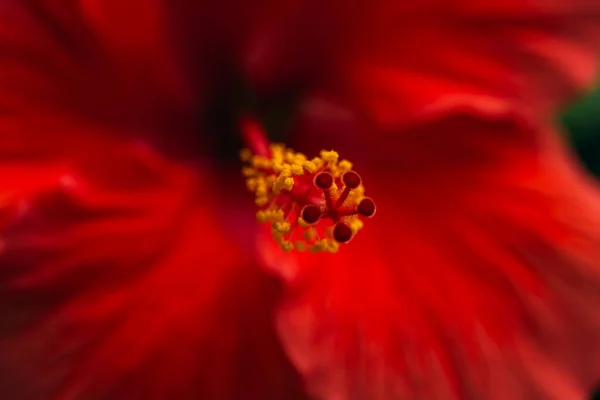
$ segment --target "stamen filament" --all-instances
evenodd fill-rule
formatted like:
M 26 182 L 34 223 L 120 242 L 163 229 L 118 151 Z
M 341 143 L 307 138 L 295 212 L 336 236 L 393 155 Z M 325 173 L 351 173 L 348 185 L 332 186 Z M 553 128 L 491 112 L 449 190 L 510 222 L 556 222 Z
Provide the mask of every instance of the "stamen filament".
M 343 209 L 337 211 L 337 215 L 340 217 L 353 216 L 358 214 L 357 210 L 349 209 Z
M 331 194 L 328 189 L 323 191 L 327 207 L 330 210 L 335 208 L 333 205 Z
M 343 191 L 339 198 L 337 200 L 335 204 L 334 208 L 339 208 L 344 202 L 346 200 L 352 189 L 350 187 L 346 186 Z

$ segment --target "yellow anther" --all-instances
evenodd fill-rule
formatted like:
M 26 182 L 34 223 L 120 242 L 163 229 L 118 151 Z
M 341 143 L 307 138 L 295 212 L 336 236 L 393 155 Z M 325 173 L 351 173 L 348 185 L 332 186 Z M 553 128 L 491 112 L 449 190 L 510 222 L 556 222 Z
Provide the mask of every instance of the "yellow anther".
M 255 200 L 255 204 L 260 207 L 266 206 L 269 202 L 269 199 L 265 196 L 261 197 L 256 197 Z
M 352 191 L 348 197 L 348 198 L 345 203 L 349 205 L 357 205 L 364 197 L 364 188 L 361 184 L 360 186 Z
M 272 164 L 271 160 L 261 156 L 256 156 L 256 155 L 252 157 L 251 163 L 252 167 L 256 168 L 257 169 L 267 169 L 271 168 Z
M 269 149 L 273 157 L 277 155 L 282 155 L 285 148 L 285 146 L 281 144 L 277 143 L 273 143 L 269 145 Z
M 347 160 L 343 160 L 338 163 L 338 167 L 341 172 L 346 172 L 352 169 L 353 164 Z
M 299 217 L 298 219 L 298 223 L 300 227 L 307 228 L 311 226 L 311 225 L 306 222 L 303 218 Z
M 310 229 L 305 230 L 303 235 L 305 240 L 311 242 L 315 240 L 316 236 L 316 231 L 312 228 L 308 228 Z
M 267 213 L 266 211 L 260 210 L 256 212 L 256 217 L 259 222 L 263 223 L 267 221 L 268 220 Z
M 303 165 L 304 169 L 305 169 L 310 173 L 314 172 L 317 168 L 314 162 L 310 161 L 306 161 Z
M 295 164 L 291 165 L 291 173 L 294 175 L 301 175 L 305 172 L 304 171 L 301 165 L 300 165 Z
M 287 176 L 291 176 L 292 172 L 291 170 L 291 166 L 288 164 L 283 164 L 281 168 L 281 170 L 280 175 Z
M 276 180 L 273 185 L 273 193 L 275 194 L 279 194 L 281 190 L 285 189 L 286 190 L 290 191 L 293 187 L 294 183 L 294 179 L 288 176 L 286 173 L 282 172 Z
M 278 209 L 269 209 L 265 210 L 261 210 L 257 212 L 256 216 L 258 221 L 261 222 L 265 222 L 269 221 L 274 222 L 279 222 L 283 221 L 284 214 L 282 210 Z
M 283 188 L 289 191 L 290 190 L 293 188 L 294 182 L 293 178 L 290 177 L 285 179 L 283 184 Z
M 271 210 L 270 214 L 273 221 L 279 221 L 283 220 L 284 216 L 284 214 L 283 210 L 279 209 L 274 209 L 276 210 Z
M 283 239 L 283 233 L 279 231 L 274 228 L 273 227 L 272 231 L 271 231 L 274 238 L 277 242 L 281 242 Z
M 337 185 L 334 183 L 333 183 L 330 189 L 329 189 L 331 194 L 334 195 L 336 194 L 339 189 Z
M 280 243 L 280 247 L 286 252 L 289 252 L 294 249 L 294 245 L 290 242 L 289 241 L 285 241 Z
M 257 183 L 256 179 L 251 179 L 253 178 L 246 180 L 246 185 L 249 191 L 255 192 L 257 188 Z
M 326 250 L 331 253 L 336 253 L 339 249 L 339 243 L 334 240 L 329 239 L 326 243 Z
M 265 184 L 263 183 L 265 182 L 259 182 L 257 181 L 255 192 L 256 196 L 266 196 L 267 194 L 267 189 Z
M 364 223 L 358 218 L 353 218 L 349 223 L 349 225 L 354 234 L 355 234 L 361 229 L 364 227 Z
M 241 150 L 239 154 L 240 158 L 243 162 L 250 162 L 252 158 L 252 151 L 250 150 L 251 149 L 245 148 Z
M 311 161 L 316 167 L 318 169 L 322 167 L 324 163 L 323 159 L 319 158 L 321 157 L 316 157 L 311 160 Z
M 265 185 L 268 187 L 272 187 L 274 182 L 275 182 L 277 178 L 273 175 L 270 175 L 265 178 Z
M 275 223 L 274 224 L 274 228 L 278 231 L 282 233 L 289 233 L 291 228 L 291 225 L 287 222 L 277 222 Z
M 285 154 L 284 158 L 285 162 L 289 163 L 290 164 L 294 163 L 295 157 L 295 156 L 294 152 L 288 150 L 288 151 L 285 152 Z
M 327 240 L 325 239 L 323 239 L 316 242 L 311 246 L 309 248 L 310 251 L 313 252 L 321 252 L 326 250 L 328 246 L 327 244 Z
M 295 156 L 294 163 L 300 165 L 301 165 L 308 160 L 307 159 L 305 155 L 301 153 L 296 153 Z
M 337 163 L 339 157 L 338 153 L 332 150 L 333 151 L 326 151 L 324 150 L 320 152 L 320 155 L 323 160 L 323 161 L 331 163 Z

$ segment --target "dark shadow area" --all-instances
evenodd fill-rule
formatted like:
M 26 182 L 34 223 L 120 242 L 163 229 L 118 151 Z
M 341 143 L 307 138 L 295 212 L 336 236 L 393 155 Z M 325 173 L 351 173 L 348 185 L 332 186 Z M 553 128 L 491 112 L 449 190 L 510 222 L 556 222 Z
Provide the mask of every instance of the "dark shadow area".
M 600 178 L 600 88 L 587 96 L 568 110 L 561 118 L 561 121 L 569 133 L 576 151 L 587 168 Z
M 600 88 L 594 92 L 587 96 L 568 110 L 561 118 L 561 122 L 565 127 L 572 141 L 574 148 L 584 164 L 593 174 L 600 178 Z M 600 400 L 600 388 L 590 396 L 590 400 Z

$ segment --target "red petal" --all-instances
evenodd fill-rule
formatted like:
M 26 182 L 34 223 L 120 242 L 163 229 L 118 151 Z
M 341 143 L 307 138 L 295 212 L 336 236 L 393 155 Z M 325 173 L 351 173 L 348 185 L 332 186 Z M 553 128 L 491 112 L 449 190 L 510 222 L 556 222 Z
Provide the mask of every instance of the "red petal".
M 359 9 L 347 23 L 350 27 L 344 37 L 344 45 L 333 76 L 344 99 L 348 99 L 365 117 L 385 126 L 396 126 L 407 119 L 430 112 L 432 107 L 447 107 L 451 102 L 483 107 L 492 100 L 525 114 L 533 113 L 538 118 L 541 111 L 544 118 L 560 104 L 591 85 L 597 74 L 598 49 L 600 45 L 600 2 L 586 0 L 527 1 L 433 0 L 410 7 L 401 2 L 381 0 Z
M 0 106 L 3 111 L 1 118 L 7 118 L 7 114 L 16 116 L 19 124 L 35 120 L 51 129 L 56 128 L 57 119 L 78 120 L 111 126 L 127 127 L 126 131 L 136 133 L 143 131 L 157 143 L 164 130 L 170 130 L 172 142 L 181 138 L 185 129 L 196 116 L 199 99 L 196 93 L 204 93 L 202 86 L 192 78 L 184 63 L 186 54 L 182 46 L 176 45 L 184 28 L 174 23 L 181 10 L 164 1 L 72 0 L 60 2 L 49 0 L 6 0 L 0 8 Z M 23 129 L 14 129 L 9 133 L 3 133 L 1 140 L 25 141 Z M 64 135 L 58 135 L 59 128 L 47 135 L 43 138 L 64 147 Z M 203 79 L 205 70 L 194 70 L 195 77 Z M 71 140 L 80 138 L 74 135 Z
M 457 104 L 485 108 L 491 103 L 498 107 L 515 109 L 524 114 L 546 118 L 548 113 L 590 85 L 596 77 L 600 44 L 600 2 L 592 0 L 509 1 L 501 0 L 433 0 L 414 2 L 383 0 L 357 2 L 350 8 L 345 1 L 303 2 L 288 0 L 264 8 L 243 38 L 247 53 L 242 62 L 252 79 L 270 86 L 290 84 L 290 77 L 305 76 L 313 72 L 316 85 L 325 86 L 362 113 L 361 117 L 392 128 L 415 117 L 422 117 L 438 108 Z
M 368 195 L 377 201 L 378 213 L 349 245 L 343 246 L 338 254 L 289 256 L 269 247 L 264 251 L 266 266 L 280 274 L 288 283 L 288 297 L 279 314 L 280 332 L 291 358 L 303 374 L 314 396 L 325 399 L 507 399 L 524 400 L 536 398 L 581 399 L 600 377 L 600 315 L 600 198 L 596 187 L 587 182 L 551 134 L 529 130 L 508 120 L 488 121 L 466 116 L 454 116 L 402 137 L 407 138 L 394 163 L 380 166 L 355 165 L 363 178 Z
M 195 151 L 189 136 L 201 136 L 193 127 L 194 104 L 188 91 L 199 88 L 189 85 L 175 46 L 171 42 L 171 2 L 94 0 L 57 2 L 49 0 L 6 0 L 0 6 L 0 313 L 0 392 L 3 398 L 24 400 L 45 399 L 262 399 L 299 398 L 302 394 L 299 379 L 283 353 L 272 327 L 272 309 L 278 297 L 278 286 L 261 271 L 235 234 L 244 221 L 231 220 L 226 196 L 220 188 L 229 180 L 200 164 L 197 172 L 163 157 L 167 149 L 160 146 L 160 156 L 150 146 L 133 138 L 166 139 Z
M 0 393 L 10 399 L 88 399 L 92 398 L 131 399 L 201 398 L 206 399 L 270 399 L 295 398 L 301 394 L 299 382 L 282 352 L 272 328 L 271 309 L 277 298 L 277 286 L 255 267 L 251 258 L 231 238 L 235 226 L 226 226 L 217 182 L 162 159 L 145 145 L 124 143 L 97 148 L 97 155 L 60 163 L 48 159 L 30 160 L 3 158 L 0 162 L 3 201 L 1 210 L 0 302 Z

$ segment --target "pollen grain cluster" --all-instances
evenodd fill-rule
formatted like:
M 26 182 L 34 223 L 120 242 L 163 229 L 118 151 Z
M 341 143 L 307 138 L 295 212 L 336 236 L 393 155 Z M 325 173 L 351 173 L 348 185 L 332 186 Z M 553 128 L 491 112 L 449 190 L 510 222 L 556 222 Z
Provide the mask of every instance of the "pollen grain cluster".
M 260 209 L 257 213 L 257 218 L 260 222 L 269 223 L 273 237 L 283 250 L 287 251 L 336 252 L 340 244 L 349 242 L 363 226 L 362 218 L 372 217 L 375 213 L 375 203 L 369 198 L 364 196 L 364 189 L 360 175 L 352 170 L 352 164 L 346 160 L 340 160 L 337 151 L 321 151 L 320 156 L 311 159 L 280 144 L 270 144 L 268 157 L 254 154 L 248 149 L 242 150 L 240 155 L 245 164 L 242 172 L 246 179 L 247 188 L 255 194 L 255 203 Z

